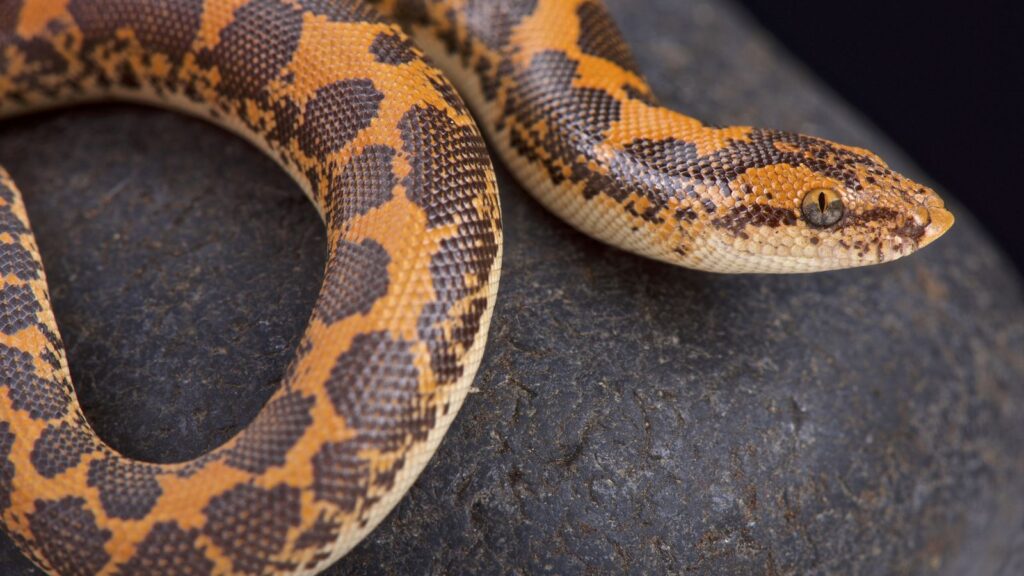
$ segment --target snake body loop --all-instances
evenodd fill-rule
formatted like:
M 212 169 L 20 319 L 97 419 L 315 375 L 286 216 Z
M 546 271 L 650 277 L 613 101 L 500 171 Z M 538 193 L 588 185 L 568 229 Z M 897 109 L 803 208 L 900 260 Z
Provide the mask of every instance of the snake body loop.
M 88 425 L 74 394 L 39 255 L 20 194 L 0 168 L 0 516 L 7 533 L 39 567 L 58 574 L 313 574 L 334 562 L 373 529 L 404 494 L 433 453 L 463 401 L 480 361 L 499 282 L 502 232 L 496 181 L 483 139 L 459 94 L 466 99 L 495 150 L 539 201 L 582 231 L 624 249 L 679 265 L 718 272 L 800 272 L 878 263 L 906 255 L 934 240 L 953 223 L 936 194 L 896 173 L 870 152 L 807 136 L 747 127 L 713 127 L 659 106 L 606 10 L 598 0 L 381 0 L 370 5 L 350 0 L 0 0 L 0 117 L 101 99 L 142 102 L 196 115 L 238 133 L 270 155 L 295 179 L 322 215 L 328 231 L 328 261 L 320 294 L 303 337 L 279 389 L 250 425 L 225 445 L 187 463 L 153 464 L 125 458 L 103 443 Z

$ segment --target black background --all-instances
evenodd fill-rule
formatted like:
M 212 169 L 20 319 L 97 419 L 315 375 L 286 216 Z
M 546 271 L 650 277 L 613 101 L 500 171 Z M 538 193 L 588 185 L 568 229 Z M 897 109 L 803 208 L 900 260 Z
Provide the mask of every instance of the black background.
M 1024 45 L 1024 3 L 1010 0 L 976 0 L 972 2 L 901 2 L 889 0 L 861 0 L 853 2 L 808 2 L 804 0 L 740 0 L 745 7 L 800 59 L 893 138 L 943 187 L 943 194 L 951 194 L 967 205 L 1024 272 Z

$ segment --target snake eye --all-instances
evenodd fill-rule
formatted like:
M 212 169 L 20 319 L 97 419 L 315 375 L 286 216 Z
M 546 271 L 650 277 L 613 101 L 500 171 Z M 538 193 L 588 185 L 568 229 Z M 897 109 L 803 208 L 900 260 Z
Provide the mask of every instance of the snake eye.
M 820 227 L 827 227 L 833 225 L 841 219 L 844 213 L 844 205 L 842 199 L 835 191 L 828 189 L 815 189 L 808 192 L 804 197 L 802 203 L 802 212 L 806 221 L 812 225 Z

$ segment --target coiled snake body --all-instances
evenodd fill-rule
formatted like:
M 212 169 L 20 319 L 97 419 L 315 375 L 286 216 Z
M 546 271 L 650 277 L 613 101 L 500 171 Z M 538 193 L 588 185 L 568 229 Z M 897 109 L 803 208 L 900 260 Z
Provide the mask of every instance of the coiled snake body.
M 745 127 L 711 127 L 658 105 L 600 0 L 380 0 L 371 6 L 347 0 L 0 0 L 0 116 L 87 101 L 117 99 L 149 103 L 204 117 L 245 137 L 281 163 L 316 205 L 328 228 L 329 254 L 323 286 L 305 334 L 279 388 L 252 423 L 227 444 L 188 463 L 154 464 L 127 459 L 104 444 L 90 428 L 75 398 L 39 255 L 20 195 L 0 168 L 0 515 L 7 532 L 26 555 L 47 572 L 66 574 L 314 574 L 342 556 L 379 523 L 412 483 L 433 453 L 466 395 L 481 357 L 499 280 L 502 231 L 496 185 L 487 149 L 459 94 L 467 100 L 492 144 L 517 177 L 542 203 L 580 230 L 624 249 L 683 266 L 718 272 L 804 272 L 883 262 L 908 254 L 934 240 L 953 223 L 936 194 L 892 171 L 873 153 L 807 136 Z M 424 59 L 423 48 L 448 76 Z

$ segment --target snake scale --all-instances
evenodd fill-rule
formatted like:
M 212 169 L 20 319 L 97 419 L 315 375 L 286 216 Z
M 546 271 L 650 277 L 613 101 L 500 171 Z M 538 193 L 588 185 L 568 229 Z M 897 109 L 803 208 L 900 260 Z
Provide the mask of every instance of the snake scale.
M 601 0 L 125 0 L 0 0 L 0 117 L 111 98 L 153 104 L 201 117 L 239 134 L 271 156 L 296 180 L 318 209 L 328 229 L 328 258 L 322 287 L 307 328 L 279 388 L 251 424 L 226 444 L 191 461 L 160 465 L 128 459 L 107 446 L 91 429 L 75 397 L 41 262 L 21 197 L 5 171 L 0 173 L 0 514 L 9 537 L 43 570 L 57 574 L 314 574 L 344 555 L 383 519 L 426 465 L 463 402 L 482 355 L 500 276 L 502 229 L 495 176 L 477 122 L 510 170 L 541 203 L 581 231 L 623 249 L 682 266 L 717 272 L 809 272 L 890 261 L 929 244 L 954 222 L 937 194 L 893 171 L 873 153 L 813 137 L 766 129 L 709 126 L 659 105 Z

